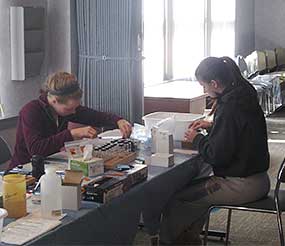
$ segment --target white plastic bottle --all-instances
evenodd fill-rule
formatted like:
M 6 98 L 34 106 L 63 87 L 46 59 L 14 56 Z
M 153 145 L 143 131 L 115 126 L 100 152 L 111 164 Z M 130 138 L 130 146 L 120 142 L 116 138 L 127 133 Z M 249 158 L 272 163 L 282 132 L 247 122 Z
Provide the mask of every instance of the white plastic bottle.
M 55 169 L 51 168 L 49 168 L 45 170 L 45 174 L 41 177 L 40 181 L 41 189 L 41 213 L 43 217 L 61 216 L 62 212 L 62 185 L 61 178 L 56 174 Z

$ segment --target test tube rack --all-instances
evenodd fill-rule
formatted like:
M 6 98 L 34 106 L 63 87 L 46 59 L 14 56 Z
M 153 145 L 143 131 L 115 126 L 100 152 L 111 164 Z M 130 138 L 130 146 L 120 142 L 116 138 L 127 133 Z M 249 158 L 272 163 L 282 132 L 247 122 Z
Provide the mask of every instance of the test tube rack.
M 135 152 L 131 152 L 133 153 L 123 153 L 104 162 L 104 167 L 107 169 L 111 169 L 115 168 L 118 164 L 127 164 L 132 162 L 136 159 L 137 155 Z
M 116 140 L 112 140 L 103 145 L 99 146 L 95 146 L 93 149 L 93 156 L 95 157 L 102 158 L 104 161 L 104 165 L 105 169 L 111 169 L 115 168 L 118 164 L 127 164 L 135 160 L 137 156 L 137 154 L 135 151 L 135 145 L 133 141 L 129 139 L 118 139 Z

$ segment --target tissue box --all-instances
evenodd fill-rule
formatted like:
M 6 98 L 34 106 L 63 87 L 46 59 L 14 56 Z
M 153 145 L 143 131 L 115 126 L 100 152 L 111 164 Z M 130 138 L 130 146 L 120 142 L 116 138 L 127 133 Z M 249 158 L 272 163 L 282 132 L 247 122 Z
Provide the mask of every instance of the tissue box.
M 104 163 L 102 158 L 92 158 L 91 160 L 85 161 L 84 162 L 83 158 L 75 158 L 70 160 L 70 169 L 73 170 L 82 171 L 85 177 L 86 176 L 94 176 L 99 175 L 104 173 Z
M 83 176 L 83 172 L 82 171 L 78 171 L 66 170 L 65 175 L 62 186 L 62 205 L 63 209 L 78 210 L 81 206 L 81 184 Z

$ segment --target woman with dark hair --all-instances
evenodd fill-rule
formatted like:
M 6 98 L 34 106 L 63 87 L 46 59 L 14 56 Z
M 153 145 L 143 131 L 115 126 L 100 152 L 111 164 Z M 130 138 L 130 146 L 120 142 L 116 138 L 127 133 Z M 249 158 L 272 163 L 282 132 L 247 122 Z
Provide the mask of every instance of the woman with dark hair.
M 211 98 L 217 99 L 213 122 L 202 120 L 192 123 L 185 134 L 185 140 L 197 146 L 199 154 L 197 165 L 201 168 L 206 164 L 211 166 L 213 171 L 211 176 L 199 180 L 180 191 L 168 205 L 163 213 L 160 235 L 160 240 L 165 243 L 197 243 L 201 241 L 199 236 L 205 221 L 208 208 L 215 204 L 241 204 L 254 201 L 263 197 L 269 192 L 270 183 L 267 173 L 269 166 L 269 157 L 266 124 L 263 112 L 258 102 L 256 91 L 248 81 L 243 77 L 234 61 L 228 57 L 208 57 L 201 62 L 195 72 L 196 78 Z M 205 135 L 199 133 L 199 129 L 206 129 L 209 133 Z
M 80 105 L 81 103 L 82 91 L 75 75 L 65 72 L 57 72 L 48 78 L 44 89 L 38 99 L 32 101 L 28 103 L 20 110 L 14 152 L 9 168 L 12 168 L 20 164 L 24 164 L 31 161 L 30 160 L 33 155 L 47 156 L 58 152 L 64 146 L 64 142 L 85 138 L 93 138 L 98 135 L 94 127 L 109 126 L 111 125 L 120 129 L 123 137 L 128 137 L 131 133 L 132 128 L 129 122 L 114 114 L 97 111 Z M 74 129 L 67 129 L 68 122 L 73 122 L 86 125 L 87 126 Z

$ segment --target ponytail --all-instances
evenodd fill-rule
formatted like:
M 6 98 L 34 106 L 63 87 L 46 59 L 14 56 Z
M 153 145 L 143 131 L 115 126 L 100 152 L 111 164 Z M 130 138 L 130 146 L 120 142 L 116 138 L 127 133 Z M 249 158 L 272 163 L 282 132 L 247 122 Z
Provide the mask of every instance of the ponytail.
M 230 72 L 231 72 L 233 81 L 232 84 L 234 86 L 249 86 L 253 88 L 254 90 L 254 88 L 251 84 L 241 73 L 239 68 L 235 62 L 235 61 L 230 58 L 226 56 L 220 58 L 223 59 L 228 67 Z
M 235 62 L 231 58 L 224 56 L 219 58 L 217 57 L 208 57 L 203 60 L 198 66 L 195 72 L 195 75 L 198 81 L 202 81 L 205 82 L 210 83 L 211 80 L 215 80 L 219 82 L 223 86 L 226 88 L 241 86 L 248 86 L 253 87 L 248 80 L 244 78 Z

